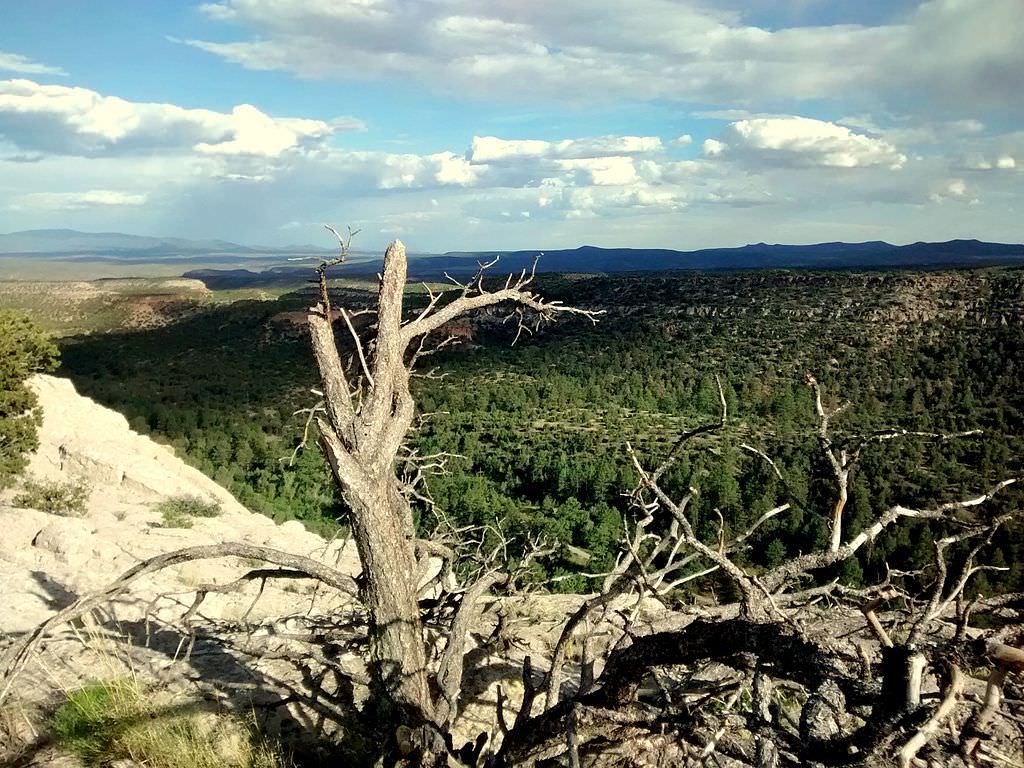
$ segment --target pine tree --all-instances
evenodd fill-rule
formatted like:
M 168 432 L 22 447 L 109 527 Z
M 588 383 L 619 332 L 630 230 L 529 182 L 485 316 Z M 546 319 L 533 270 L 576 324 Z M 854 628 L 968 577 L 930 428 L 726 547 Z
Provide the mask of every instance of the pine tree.
M 41 418 L 35 394 L 26 386 L 27 378 L 34 373 L 53 370 L 57 361 L 57 350 L 40 328 L 23 315 L 7 310 L 0 310 L 0 489 L 8 486 L 16 475 L 23 470 L 27 463 L 26 454 L 38 446 L 37 431 Z

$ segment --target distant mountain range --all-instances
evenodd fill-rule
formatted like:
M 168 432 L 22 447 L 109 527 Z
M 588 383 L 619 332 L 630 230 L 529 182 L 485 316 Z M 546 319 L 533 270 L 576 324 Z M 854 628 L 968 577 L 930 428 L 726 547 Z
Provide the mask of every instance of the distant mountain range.
M 1024 264 L 1024 245 L 953 239 L 946 242 L 895 245 L 882 241 L 856 243 L 834 242 L 809 245 L 792 245 L 759 243 L 732 248 L 688 250 L 582 247 L 564 250 L 450 252 L 440 255 L 410 254 L 410 272 L 414 277 L 428 278 L 475 271 L 478 261 L 501 257 L 496 272 L 528 270 L 540 253 L 538 272 L 611 272 L 698 269 L 816 268 L 820 269 L 924 267 Z M 286 261 L 294 254 L 331 254 L 332 249 L 309 245 L 280 247 L 248 246 L 226 241 L 147 237 L 115 233 L 91 233 L 60 229 L 0 234 L 0 255 L 138 264 L 148 263 L 213 264 L 231 262 L 232 269 L 197 269 L 184 274 L 222 286 L 270 283 L 309 274 L 309 264 L 299 266 Z M 353 261 L 338 271 L 353 275 L 373 275 L 379 270 L 380 254 L 353 253 Z
M 733 248 L 720 248 L 685 251 L 661 249 L 604 248 L 585 246 L 570 250 L 522 251 L 452 252 L 435 256 L 410 256 L 409 275 L 422 279 L 438 278 L 445 274 L 464 275 L 476 270 L 478 262 L 500 257 L 492 272 L 496 274 L 530 269 L 538 257 L 537 272 L 575 273 L 584 272 L 610 273 L 636 271 L 739 269 L 876 269 L 880 268 L 1006 265 L 1024 264 L 1024 245 L 989 243 L 973 240 L 955 240 L 941 243 L 917 243 L 899 246 L 880 241 L 860 243 L 826 243 L 811 245 L 756 244 Z M 203 280 L 211 288 L 269 284 L 308 273 L 308 267 L 279 266 L 267 271 L 202 269 L 187 272 L 185 276 Z M 372 275 L 379 270 L 380 258 L 341 266 L 336 273 L 357 276 Z
M 93 233 L 67 229 L 43 229 L 0 234 L 0 254 L 20 255 L 35 254 L 54 256 L 85 255 L 123 256 L 132 258 L 193 255 L 219 253 L 264 255 L 278 253 L 309 252 L 330 252 L 331 249 L 308 245 L 300 245 L 281 247 L 249 246 L 221 240 L 197 240 L 141 236 L 113 232 Z
M 651 271 L 675 269 L 830 268 L 863 268 L 1024 263 L 1024 245 L 981 242 L 977 240 L 954 240 L 940 243 L 917 243 L 899 246 L 880 241 L 857 243 L 833 242 L 809 245 L 755 244 L 732 248 L 715 248 L 687 251 L 660 249 L 606 248 L 584 246 L 569 250 L 544 251 L 538 263 L 538 271 L 565 272 L 598 272 Z M 506 252 L 463 253 L 456 252 L 416 260 L 416 268 L 434 271 L 452 269 L 485 258 L 500 254 L 502 268 L 515 271 L 529 267 L 540 251 L 512 251 Z

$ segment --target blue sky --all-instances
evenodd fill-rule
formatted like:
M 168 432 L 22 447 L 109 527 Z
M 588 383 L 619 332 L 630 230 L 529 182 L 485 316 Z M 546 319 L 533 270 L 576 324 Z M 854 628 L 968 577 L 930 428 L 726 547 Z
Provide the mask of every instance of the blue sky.
M 375 249 L 399 235 L 415 250 L 572 247 L 583 243 L 687 248 L 760 242 L 887 239 L 894 242 L 965 237 L 1019 242 L 1024 199 L 1024 101 L 1018 91 L 1024 67 L 1024 11 L 1019 0 L 861 1 L 563 0 L 223 0 L 214 3 L 37 0 L 4 3 L 0 40 L 0 231 L 57 227 L 227 239 L 251 243 L 329 242 L 320 223 L 359 226 L 361 246 Z

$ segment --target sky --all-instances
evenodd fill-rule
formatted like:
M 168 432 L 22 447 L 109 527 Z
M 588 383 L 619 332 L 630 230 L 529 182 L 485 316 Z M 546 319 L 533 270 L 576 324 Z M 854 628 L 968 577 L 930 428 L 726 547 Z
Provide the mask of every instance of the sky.
M 231 240 L 251 244 L 331 244 L 323 223 L 360 230 L 355 245 L 373 250 L 400 236 L 413 251 L 575 247 L 581 244 L 688 249 L 749 243 L 887 240 L 894 243 L 965 238 L 1021 243 L 1024 236 L 1024 0 L 586 0 L 224 0 L 202 4 L 180 0 L 0 0 L 0 233 L 47 227 Z

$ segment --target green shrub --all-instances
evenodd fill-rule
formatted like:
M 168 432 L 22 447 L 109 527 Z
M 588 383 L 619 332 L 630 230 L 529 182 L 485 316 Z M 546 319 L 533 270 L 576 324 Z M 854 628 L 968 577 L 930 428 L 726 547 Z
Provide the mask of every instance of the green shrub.
M 163 509 L 161 512 L 161 522 L 158 527 L 167 528 L 192 528 L 194 523 L 193 519 L 187 515 L 177 510 L 171 509 Z
M 41 329 L 26 317 L 10 310 L 0 310 L 0 489 L 8 487 L 12 481 L 26 466 L 26 455 L 38 446 L 37 431 L 42 415 L 35 409 L 37 397 L 26 385 L 26 379 L 34 373 L 52 371 L 57 365 L 58 351 Z
M 156 506 L 156 510 L 161 514 L 161 527 L 168 528 L 192 528 L 194 518 L 211 518 L 220 515 L 221 509 L 219 502 L 192 495 L 180 495 L 163 500 Z
M 65 702 L 57 709 L 50 723 L 54 738 L 58 745 L 91 766 L 108 765 L 120 760 L 156 768 L 277 768 L 286 762 L 256 732 L 251 724 L 228 715 L 206 711 L 196 703 L 176 701 L 131 679 L 94 682 L 69 693 Z
M 22 490 L 15 498 L 15 505 L 38 510 L 43 512 L 65 516 L 79 516 L 84 514 L 91 489 L 82 483 L 50 481 L 29 479 L 24 482 Z

